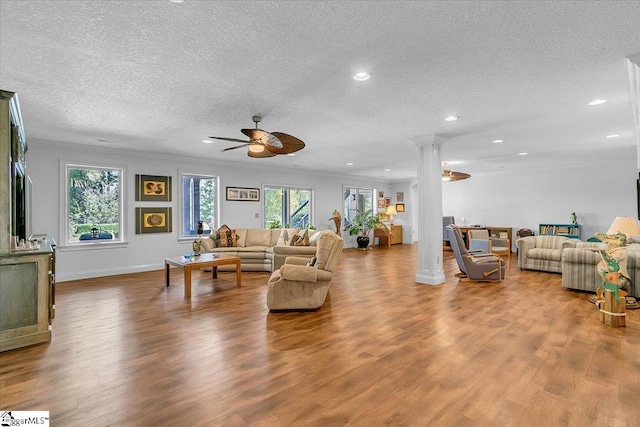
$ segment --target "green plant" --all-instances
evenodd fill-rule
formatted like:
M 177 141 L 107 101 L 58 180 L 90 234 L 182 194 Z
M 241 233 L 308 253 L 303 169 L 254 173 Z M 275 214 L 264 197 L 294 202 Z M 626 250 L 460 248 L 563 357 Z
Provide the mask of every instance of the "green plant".
M 282 228 L 281 224 L 279 220 L 272 220 L 274 221 L 270 221 L 267 225 L 268 228 L 271 229 Z
M 356 213 L 352 219 L 346 225 L 344 230 L 349 232 L 350 235 L 357 235 L 368 236 L 371 229 L 378 226 L 382 226 L 385 230 L 389 230 L 387 226 L 379 220 L 377 215 L 373 214 L 372 210 L 362 211 L 356 208 Z

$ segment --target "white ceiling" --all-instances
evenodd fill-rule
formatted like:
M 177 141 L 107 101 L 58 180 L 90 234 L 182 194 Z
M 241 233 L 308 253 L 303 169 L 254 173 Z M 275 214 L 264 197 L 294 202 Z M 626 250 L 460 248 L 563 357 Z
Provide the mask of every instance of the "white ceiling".
M 241 162 L 248 166 L 269 164 L 282 168 L 295 165 L 306 169 L 399 181 L 417 177 L 416 147 L 411 141 L 432 140 L 437 133 L 448 139 L 443 148 L 443 160 L 462 163 L 451 169 L 474 173 L 576 163 L 597 164 L 637 154 L 624 58 L 640 51 L 640 1 L 597 2 L 381 1 L 166 1 L 0 1 L 0 88 L 18 93 L 29 141 L 55 141 Z M 244 138 L 239 129 L 253 127 L 251 115 L 263 115 L 262 130 L 290 133 L 308 145 L 294 157 L 248 158 L 244 149 L 223 153 L 219 150 L 233 144 L 220 141 L 206 146 L 202 141 L 209 135 Z M 372 74 L 367 82 L 356 82 L 350 77 L 360 70 Z M 609 101 L 593 108 L 586 104 L 599 97 Z M 448 114 L 461 117 L 456 123 L 443 121 Z

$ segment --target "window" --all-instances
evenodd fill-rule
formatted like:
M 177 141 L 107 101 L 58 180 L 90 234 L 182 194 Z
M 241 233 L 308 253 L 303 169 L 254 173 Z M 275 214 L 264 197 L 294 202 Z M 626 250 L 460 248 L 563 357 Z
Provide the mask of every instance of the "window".
M 311 210 L 312 189 L 301 189 L 281 187 L 265 187 L 264 192 L 264 211 L 265 227 L 270 228 L 277 228 L 286 226 L 299 229 L 306 228 L 312 225 Z
M 123 180 L 123 168 L 88 166 L 73 164 L 66 164 L 66 192 L 67 198 L 64 227 L 65 244 L 79 244 L 77 243 L 123 241 L 123 223 L 122 216 L 123 208 L 121 190 L 121 184 Z
M 202 221 L 204 228 L 204 234 L 210 234 L 212 228 L 217 230 L 219 218 L 218 211 L 219 189 L 218 176 L 201 175 L 181 173 L 181 238 L 187 238 L 192 237 L 197 235 L 198 221 Z
M 376 213 L 373 203 L 373 195 L 375 191 L 374 189 L 353 188 L 345 187 L 343 193 L 343 217 L 345 224 L 349 223 L 358 210 L 365 212 L 370 210 L 374 213 Z

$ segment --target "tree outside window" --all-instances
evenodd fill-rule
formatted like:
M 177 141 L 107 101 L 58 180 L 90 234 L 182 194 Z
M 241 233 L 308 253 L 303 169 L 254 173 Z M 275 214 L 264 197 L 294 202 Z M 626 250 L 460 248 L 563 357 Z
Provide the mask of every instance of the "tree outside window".
M 312 189 L 303 189 L 280 187 L 265 187 L 264 192 L 264 211 L 265 227 L 270 228 L 288 227 L 300 229 L 307 228 L 312 225 L 311 210 Z
M 122 220 L 121 185 L 123 170 L 118 168 L 97 167 L 76 165 L 67 165 L 66 169 L 68 202 L 66 208 L 66 243 L 77 243 L 92 237 L 92 229 L 97 231 L 101 239 L 116 240 L 122 240 Z
M 376 211 L 374 208 L 373 200 L 374 189 L 357 188 L 345 187 L 343 193 L 343 218 L 346 226 L 350 222 L 358 210 L 362 212 L 370 211 L 376 215 Z

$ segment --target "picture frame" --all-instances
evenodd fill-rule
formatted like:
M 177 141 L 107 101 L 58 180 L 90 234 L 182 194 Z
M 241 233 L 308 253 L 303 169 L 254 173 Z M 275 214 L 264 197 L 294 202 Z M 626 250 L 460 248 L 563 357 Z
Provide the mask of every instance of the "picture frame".
M 398 203 L 394 206 L 396 206 L 396 210 L 398 213 L 403 212 L 405 212 L 405 204 L 403 203 Z
M 379 191 L 378 193 L 378 197 L 379 199 L 383 199 L 384 197 L 384 191 Z
M 226 201 L 241 201 L 260 202 L 260 188 L 228 187 L 226 187 Z
M 387 207 L 391 205 L 391 199 L 392 198 L 388 197 L 384 199 L 385 205 L 385 207 Z
M 172 207 L 159 207 L 155 208 L 149 207 L 137 207 L 135 210 L 135 215 L 136 223 L 135 232 L 136 234 L 159 233 L 168 233 L 172 231 Z
M 384 199 L 379 199 L 378 202 L 378 209 L 386 209 L 386 203 Z
M 402 192 L 397 192 L 396 197 L 396 202 L 403 202 L 404 200 L 404 193 Z
M 172 201 L 172 180 L 171 176 L 161 176 L 151 175 L 135 174 L 135 201 Z

